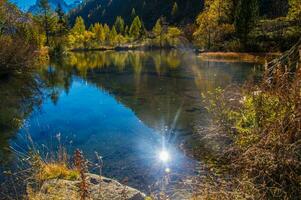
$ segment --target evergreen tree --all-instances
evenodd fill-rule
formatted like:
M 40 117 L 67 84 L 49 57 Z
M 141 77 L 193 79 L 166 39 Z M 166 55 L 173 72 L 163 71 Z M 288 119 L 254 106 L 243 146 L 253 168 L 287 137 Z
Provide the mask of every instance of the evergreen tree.
M 46 37 L 46 45 L 49 45 L 50 26 L 50 6 L 48 0 L 39 0 L 39 1 L 38 5 L 41 10 L 43 17 L 43 25 Z
M 65 15 L 62 8 L 60 3 L 59 3 L 56 10 L 55 9 L 58 19 L 57 23 L 59 34 L 61 34 L 66 31 L 67 27 L 67 23 L 66 20 Z
M 129 31 L 130 38 L 131 37 L 135 39 L 137 39 L 141 36 L 142 24 L 139 17 L 140 16 L 136 16 L 133 21 Z
M 137 15 L 136 16 L 136 12 L 135 8 L 132 8 L 131 15 L 131 20 L 133 21 Z
M 64 13 L 62 7 L 60 3 L 58 3 L 56 10 L 55 10 L 58 17 L 58 23 L 63 23 L 64 21 Z
M 171 14 L 174 18 L 177 14 L 178 12 L 178 6 L 177 2 L 174 2 L 171 13 Z
M 244 45 L 245 43 L 246 45 L 248 35 L 251 30 L 255 24 L 257 20 L 259 13 L 259 7 L 258 0 L 239 0 L 236 8 L 235 19 L 235 24 L 234 22 L 236 33 L 237 35 Z
M 115 23 L 114 25 L 118 34 L 123 34 L 125 29 L 125 24 L 123 18 L 120 16 L 119 15 L 116 19 Z

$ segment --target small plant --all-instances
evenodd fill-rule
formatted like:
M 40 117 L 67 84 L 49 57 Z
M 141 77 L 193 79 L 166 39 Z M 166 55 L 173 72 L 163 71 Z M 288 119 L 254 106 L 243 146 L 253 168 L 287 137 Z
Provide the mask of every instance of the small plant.
M 81 179 L 80 186 L 80 196 L 81 200 L 86 200 L 89 196 L 89 186 L 86 179 L 87 179 L 86 174 L 88 170 L 87 169 L 87 164 L 86 160 L 85 160 L 82 152 L 78 149 L 75 152 L 74 159 L 74 163 L 76 168 L 80 175 L 80 181 Z

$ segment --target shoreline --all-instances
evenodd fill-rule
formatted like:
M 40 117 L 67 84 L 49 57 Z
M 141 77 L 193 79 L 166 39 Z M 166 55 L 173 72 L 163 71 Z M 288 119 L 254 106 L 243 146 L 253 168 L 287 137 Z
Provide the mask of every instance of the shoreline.
M 197 55 L 200 59 L 204 61 L 219 62 L 241 62 L 256 63 L 265 64 L 266 61 L 275 59 L 276 58 L 282 54 L 279 52 L 264 52 L 266 53 L 260 52 L 212 52 L 204 52 L 200 53 L 197 53 Z
M 193 48 L 191 49 L 197 57 L 204 61 L 211 62 L 227 62 L 232 63 L 239 62 L 254 63 L 265 64 L 266 62 L 274 59 L 281 55 L 281 52 L 225 52 L 221 51 L 215 52 L 200 52 Z M 174 46 L 161 47 L 157 46 L 137 45 L 127 45 L 125 46 L 104 46 L 97 48 L 81 48 L 66 50 L 69 52 L 83 53 L 88 52 L 95 52 L 114 51 L 118 52 L 125 51 L 133 51 L 137 50 L 144 51 L 169 50 L 177 50 L 175 49 L 182 50 Z
M 165 50 L 178 49 L 174 46 L 168 46 L 164 47 L 145 45 L 127 45 L 123 46 L 103 46 L 96 48 L 78 48 L 70 49 L 67 51 L 74 52 L 82 52 L 99 51 L 122 51 L 139 50 L 143 50 L 147 51 L 156 50 Z

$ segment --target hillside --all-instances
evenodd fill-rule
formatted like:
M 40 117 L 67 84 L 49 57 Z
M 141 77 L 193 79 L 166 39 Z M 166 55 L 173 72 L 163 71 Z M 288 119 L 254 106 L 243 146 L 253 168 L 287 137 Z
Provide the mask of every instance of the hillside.
M 80 4 L 80 1 L 76 1 L 70 5 L 69 5 L 63 0 L 48 0 L 50 6 L 53 11 L 56 9 L 59 4 L 60 4 L 62 8 L 65 13 L 70 12 L 68 11 L 74 8 Z M 39 8 L 38 4 L 39 0 L 37 0 L 35 4 L 36 5 L 31 6 L 28 10 L 28 12 L 35 14 L 39 12 Z
M 111 25 L 115 20 L 116 16 L 121 16 L 125 19 L 126 23 L 130 23 L 132 19 L 132 11 L 134 7 L 136 14 L 140 16 L 144 22 L 146 27 L 150 27 L 153 26 L 157 19 L 161 16 L 165 16 L 169 22 L 180 24 L 185 24 L 189 22 L 193 22 L 198 13 L 202 10 L 203 5 L 202 1 L 198 0 L 167 0 L 163 1 L 157 0 L 114 0 L 91 0 L 84 3 L 77 9 L 71 12 L 70 15 L 71 22 L 74 22 L 76 16 L 82 16 L 85 21 L 88 25 L 97 22 L 107 23 Z M 177 8 L 172 12 L 175 3 L 177 4 Z
M 76 9 L 71 11 L 70 15 L 71 23 L 74 23 L 76 16 L 82 16 L 88 26 L 96 22 L 107 23 L 112 26 L 117 16 L 122 16 L 128 24 L 131 23 L 132 17 L 131 18 L 133 7 L 135 10 L 137 15 L 141 16 L 147 28 L 152 27 L 160 16 L 165 16 L 170 23 L 180 25 L 185 25 L 188 23 L 193 22 L 204 6 L 204 0 L 166 0 L 164 1 L 156 0 L 88 0 Z M 288 0 L 260 0 L 260 16 L 268 18 L 274 18 L 286 15 L 288 10 Z M 173 9 L 176 2 L 177 8 L 173 14 Z

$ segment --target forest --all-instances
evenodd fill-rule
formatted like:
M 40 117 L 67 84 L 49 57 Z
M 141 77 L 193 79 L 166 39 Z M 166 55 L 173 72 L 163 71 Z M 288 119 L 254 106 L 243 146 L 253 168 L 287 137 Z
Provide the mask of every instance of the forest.
M 0 0 L 0 199 L 28 199 L 32 200 L 61 199 L 109 199 L 165 200 L 274 199 L 301 200 L 301 0 L 114 0 L 87 0 L 81 1 L 39 0 L 29 5 L 27 10 L 19 7 L 18 1 Z

